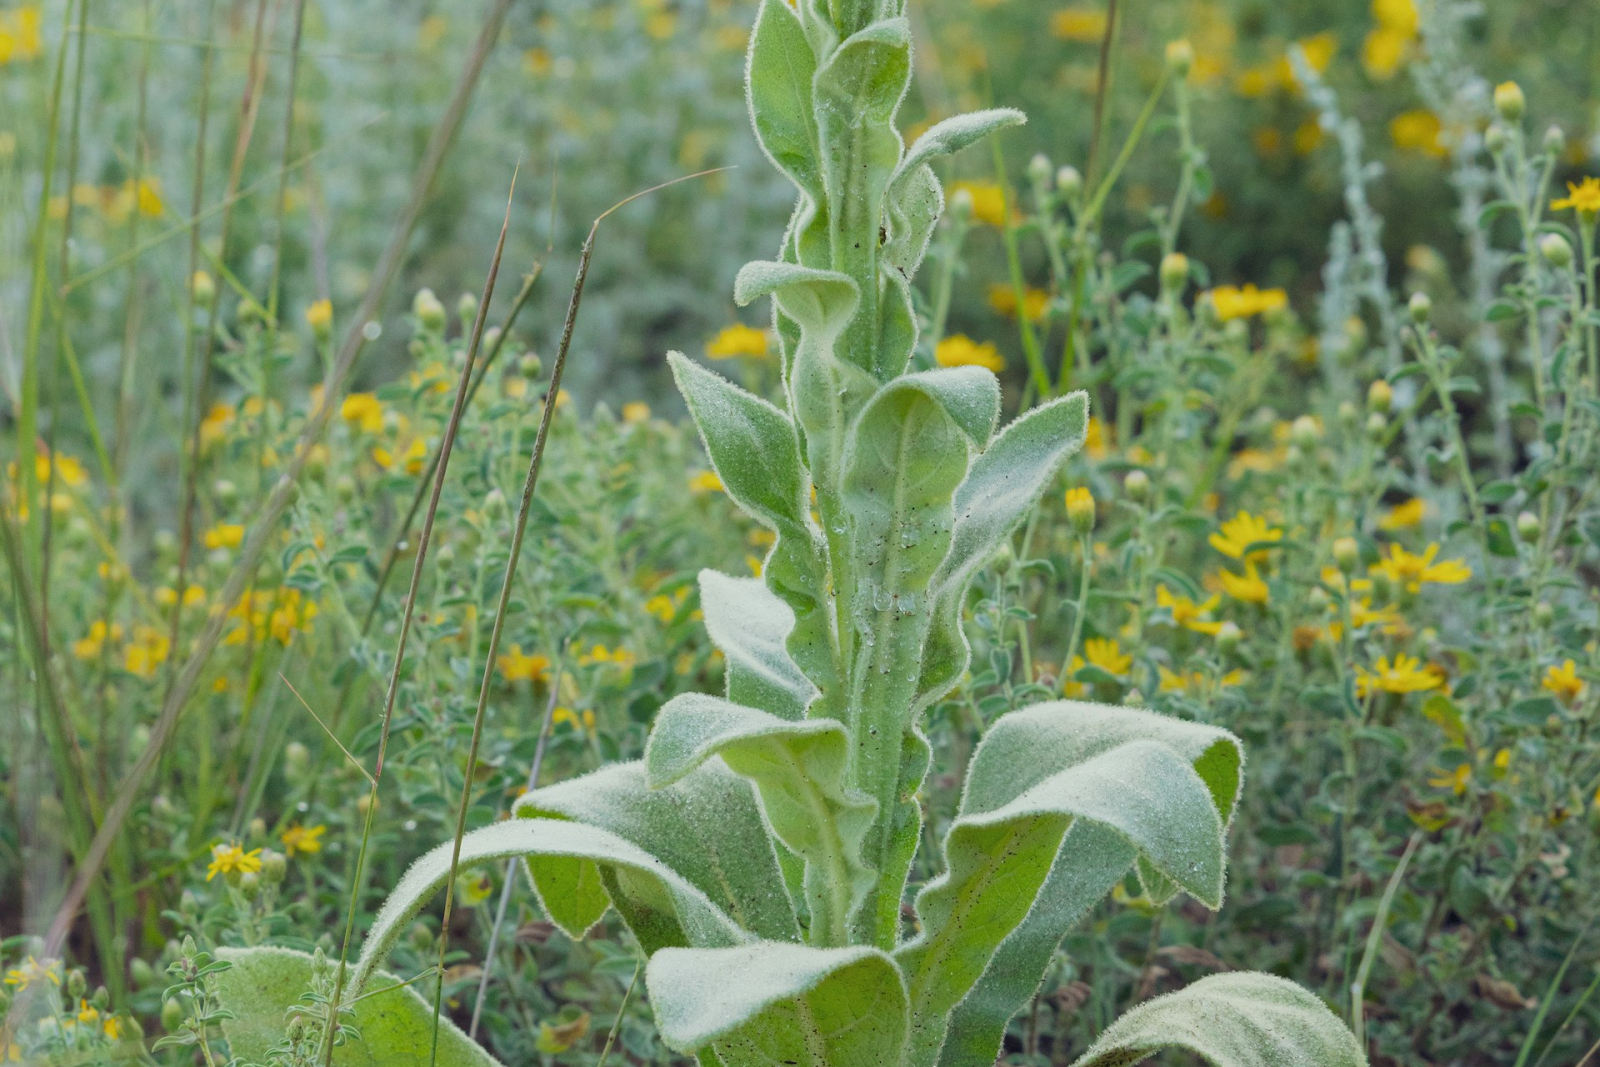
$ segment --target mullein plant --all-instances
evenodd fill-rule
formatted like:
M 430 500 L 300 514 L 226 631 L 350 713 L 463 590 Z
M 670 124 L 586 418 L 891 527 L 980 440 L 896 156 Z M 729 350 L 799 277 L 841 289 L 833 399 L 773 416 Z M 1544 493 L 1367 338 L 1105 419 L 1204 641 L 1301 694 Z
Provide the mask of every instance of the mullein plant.
M 918 330 L 909 288 L 944 204 L 930 161 L 1024 119 L 1014 110 L 985 111 L 940 122 L 906 149 L 894 121 L 911 76 L 911 39 L 901 0 L 765 0 L 752 33 L 746 81 L 757 138 L 800 195 L 776 261 L 747 264 L 735 283 L 740 304 L 771 296 L 783 355 L 782 409 L 674 354 L 673 371 L 728 496 L 777 534 L 759 579 L 700 574 L 707 631 L 726 657 L 726 696 L 680 695 L 660 709 L 643 758 L 523 795 L 512 818 L 436 847 L 403 876 L 373 924 L 346 986 L 355 1037 L 323 1054 L 337 1062 L 474 1064 L 489 1058 L 405 985 L 377 970 L 427 900 L 462 866 L 521 856 L 546 915 L 569 936 L 583 937 L 614 907 L 649 958 L 644 979 L 662 1039 L 703 1064 L 958 1067 L 994 1064 L 1010 1020 L 1031 999 L 1064 934 L 1125 879 L 1158 904 L 1185 891 L 1211 909 L 1222 904 L 1227 827 L 1241 788 L 1242 746 L 1227 731 L 1124 707 L 1054 701 L 999 717 L 972 756 L 959 811 L 943 842 L 943 873 L 919 890 L 909 931 L 901 910 L 924 823 L 918 797 L 931 755 L 918 718 L 962 680 L 970 657 L 961 617 L 972 578 L 1007 542 L 1086 435 L 1087 398 L 1080 392 L 1038 406 L 996 434 L 1001 398 L 996 376 L 976 366 L 907 373 Z M 1276 976 L 1237 973 L 1214 976 L 1135 1008 L 1107 1029 L 1079 1063 L 1128 1065 L 1165 1046 L 1185 1047 L 1220 1065 L 1364 1063 L 1352 1035 L 1318 999 Z M 277 948 L 223 951 L 232 968 L 217 975 L 235 1057 L 266 1061 L 282 1039 L 285 1009 L 310 985 L 313 959 Z

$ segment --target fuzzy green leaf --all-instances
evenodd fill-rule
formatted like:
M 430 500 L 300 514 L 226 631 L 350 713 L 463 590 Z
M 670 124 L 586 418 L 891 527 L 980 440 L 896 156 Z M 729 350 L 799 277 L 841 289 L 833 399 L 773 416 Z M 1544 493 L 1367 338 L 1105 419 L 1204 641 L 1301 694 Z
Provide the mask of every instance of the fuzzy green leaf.
M 916 168 L 936 158 L 958 152 L 992 133 L 1005 128 L 1026 124 L 1026 116 L 1020 111 L 1008 108 L 1000 108 L 967 113 L 938 122 L 923 133 L 908 150 L 895 175 L 896 183 L 906 180 Z
M 1321 1000 L 1288 980 L 1262 973 L 1235 973 L 1209 976 L 1185 988 L 1135 1007 L 1114 1022 L 1072 1067 L 1130 1067 L 1164 1048 L 1184 1048 L 1218 1067 L 1365 1067 L 1366 1058 L 1350 1031 Z
M 820 935 L 826 943 L 844 943 L 844 921 L 872 884 L 872 873 L 860 863 L 860 847 L 877 807 L 872 801 L 851 791 L 848 785 L 850 738 L 841 724 L 831 719 L 790 721 L 703 694 L 683 694 L 668 702 L 660 711 L 645 752 L 650 783 L 658 788 L 679 781 L 717 755 L 736 773 L 749 778 L 758 789 L 767 818 L 778 839 L 806 861 L 804 888 L 815 937 Z
M 604 829 L 644 849 L 703 893 L 745 930 L 772 939 L 794 939 L 799 933 L 757 799 L 749 783 L 716 762 L 676 776 L 668 788 L 653 780 L 643 761 L 631 761 L 527 793 L 518 799 L 513 812 L 523 818 L 560 818 Z M 553 871 L 558 878 L 570 859 L 529 856 L 528 869 L 544 900 L 551 900 L 546 874 Z M 627 916 L 630 901 L 614 900 L 620 910 Z
M 752 122 L 759 142 L 775 166 L 792 180 L 813 205 L 821 200 L 820 150 L 814 115 L 812 85 L 818 63 L 798 16 L 784 0 L 763 0 L 753 28 L 747 62 L 746 91 Z
M 1203 782 L 1224 825 L 1230 820 L 1242 787 L 1242 749 L 1237 739 L 1222 729 L 1128 708 L 1075 702 L 1051 702 L 1002 716 L 983 739 L 983 768 L 975 760 L 969 787 L 972 803 L 998 808 L 1048 776 L 1051 768 L 1078 763 L 1133 740 L 1150 739 L 1165 744 L 1186 759 Z M 992 1064 L 1010 1018 L 1027 1005 L 1063 936 L 1128 873 L 1139 852 L 1118 830 L 1081 820 L 1071 825 L 1027 914 L 999 946 L 980 978 L 954 1008 L 938 1063 L 942 1067 Z
M 532 818 L 515 818 L 467 833 L 461 841 L 460 864 L 463 868 L 490 861 L 515 857 L 561 857 L 603 865 L 626 879 L 640 901 L 649 900 L 651 911 L 638 917 L 652 921 L 650 932 L 657 940 L 705 946 L 728 946 L 745 942 L 749 936 L 701 891 L 654 856 L 612 832 L 580 823 Z M 449 877 L 453 842 L 445 842 L 417 860 L 393 889 L 368 932 L 351 986 L 360 992 L 416 914 Z M 541 902 L 550 914 L 550 902 L 540 889 Z M 580 937 L 585 929 L 567 930 Z
M 1092 745 L 1068 753 L 1043 749 L 1028 752 L 1024 767 L 984 752 L 987 737 L 975 755 L 961 809 L 945 840 L 946 872 L 920 892 L 916 905 L 923 933 L 896 954 L 907 975 L 912 1008 L 914 1064 L 932 1064 L 944 1039 L 949 1013 L 979 978 L 997 948 L 1028 913 L 1053 864 L 1068 828 L 1078 819 L 1116 831 L 1158 870 L 1213 906 L 1220 904 L 1225 861 L 1223 824 L 1207 786 L 1184 757 L 1158 740 L 1135 740 L 1089 755 Z M 1121 860 L 1126 853 L 1113 847 L 1111 857 L 1083 856 L 1094 867 Z
M 956 493 L 950 550 L 929 593 L 935 600 L 934 617 L 918 685 L 917 710 L 926 707 L 949 691 L 965 671 L 971 654 L 960 621 L 961 606 L 975 573 L 992 558 L 1026 517 L 1063 463 L 1081 447 L 1088 428 L 1088 395 L 1076 392 L 1036 408 L 1007 426 L 973 462 L 967 477 Z
M 816 334 L 819 341 L 829 342 L 845 328 L 857 305 L 860 295 L 855 282 L 844 274 L 786 263 L 754 260 L 742 267 L 735 279 L 734 297 L 737 304 L 744 307 L 763 296 L 773 296 L 782 312 L 799 324 L 802 330 Z
M 429 1067 L 498 1067 L 498 1062 L 445 1017 L 435 1017 L 431 1005 L 411 986 L 401 986 L 394 975 L 379 970 L 372 976 L 373 990 L 353 1003 L 354 1015 L 346 1019 L 358 1029 L 361 1037 L 335 1047 L 332 1060 L 335 1067 Z M 221 1024 L 233 1056 L 240 1063 L 268 1063 L 270 1050 L 284 1038 L 287 1012 L 312 985 L 314 958 L 307 954 L 277 947 L 236 948 L 219 948 L 217 958 L 233 966 L 215 973 L 213 980 L 221 1004 L 232 1015 Z M 435 1023 L 438 1029 L 438 1059 L 431 1059 Z
M 776 943 L 760 943 L 729 949 L 670 949 L 657 953 L 646 967 L 646 982 L 662 1038 L 668 1046 L 689 1053 L 711 1046 L 725 1067 L 890 1067 L 900 1062 L 906 1034 L 906 996 L 900 973 L 886 953 L 866 947 L 823 949 Z
M 893 270 L 885 278 L 892 283 L 897 281 L 905 288 L 919 269 L 944 205 L 943 191 L 931 168 L 924 164 L 917 167 L 892 185 L 887 204 L 888 218 L 888 234 L 882 253 L 884 264 Z
M 770 591 L 760 579 L 731 577 L 709 569 L 699 572 L 701 603 L 707 632 L 726 660 L 727 698 L 734 703 L 759 708 L 785 719 L 800 719 L 818 691 L 786 651 L 786 642 L 795 626 L 795 614 L 788 604 Z

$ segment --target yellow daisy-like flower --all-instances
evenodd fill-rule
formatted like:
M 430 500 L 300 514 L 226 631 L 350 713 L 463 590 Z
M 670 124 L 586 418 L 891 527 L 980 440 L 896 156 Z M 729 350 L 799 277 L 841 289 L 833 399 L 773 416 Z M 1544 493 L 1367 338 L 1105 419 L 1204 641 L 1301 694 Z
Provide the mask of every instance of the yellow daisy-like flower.
M 1223 523 L 1219 532 L 1210 535 L 1209 544 L 1216 550 L 1233 559 L 1242 559 L 1251 544 L 1282 541 L 1283 530 L 1270 526 L 1264 518 L 1257 517 L 1246 511 L 1241 511 Z M 1258 550 L 1250 553 L 1251 558 L 1258 560 L 1264 556 L 1264 552 Z
M 1399 114 L 1390 123 L 1391 141 L 1397 149 L 1413 151 L 1437 158 L 1445 157 L 1449 152 L 1442 140 L 1442 123 L 1437 115 L 1425 109 L 1416 109 Z
M 160 665 L 167 660 L 170 650 L 170 639 L 165 633 L 152 627 L 140 625 L 135 628 L 133 640 L 125 650 L 124 667 L 129 673 L 141 678 L 151 678 Z
M 1246 678 L 1244 672 L 1236 669 L 1213 678 L 1204 671 L 1174 672 L 1163 666 L 1158 665 L 1159 689 L 1163 692 L 1184 691 L 1203 696 L 1210 695 L 1218 689 L 1241 686 Z
M 308 854 L 320 852 L 322 848 L 321 839 L 327 828 L 321 824 L 309 826 L 296 824 L 287 828 L 280 837 L 285 849 L 286 856 L 292 858 L 298 854 Z
M 1360 696 L 1364 697 L 1374 690 L 1395 693 L 1405 693 L 1430 690 L 1441 687 L 1445 680 L 1443 672 L 1431 664 L 1424 665 L 1419 658 L 1398 653 L 1391 664 L 1388 657 L 1380 657 L 1370 671 L 1364 668 L 1357 667 L 1357 689 Z
M 1411 498 L 1388 510 L 1378 524 L 1379 529 L 1390 532 L 1417 527 L 1426 516 L 1426 503 L 1421 498 Z
M 246 528 L 241 524 L 223 523 L 214 526 L 203 534 L 203 543 L 208 550 L 237 548 L 243 541 Z
M 1221 629 L 1223 622 L 1211 620 L 1210 615 L 1220 604 L 1220 595 L 1214 595 L 1198 605 L 1190 598 L 1174 594 L 1164 585 L 1158 585 L 1156 591 L 1157 605 L 1170 611 L 1174 625 L 1191 631 L 1213 636 Z
M 39 982 L 47 982 L 58 987 L 62 982 L 61 961 L 50 959 L 40 961 L 30 954 L 24 963 L 18 967 L 7 970 L 3 983 L 22 991 Z
M 954 183 L 949 187 L 948 194 L 952 197 L 959 191 L 965 191 L 971 198 L 973 210 L 973 218 L 978 221 L 997 228 L 1004 227 L 1006 202 L 1005 193 L 997 183 L 964 181 Z
M 1390 544 L 1389 554 L 1369 569 L 1372 574 L 1382 574 L 1415 594 L 1423 584 L 1460 584 L 1471 578 L 1472 571 L 1462 558 L 1434 562 L 1441 546 L 1436 542 L 1429 544 L 1422 554 L 1414 554 L 1397 544 Z
M 1261 578 L 1253 561 L 1245 560 L 1245 575 L 1239 575 L 1227 570 L 1221 571 L 1220 578 L 1224 591 L 1231 597 L 1242 602 L 1263 605 L 1268 604 L 1270 597 L 1270 589 L 1266 581 Z
M 997 283 L 988 287 L 988 302 L 991 308 L 1001 315 L 1014 318 L 1017 314 L 1018 301 L 1014 287 L 1008 284 Z M 1039 320 L 1045 313 L 1049 306 L 1050 294 L 1045 290 L 1029 287 L 1024 289 L 1022 301 L 1023 317 L 1030 322 Z
M 640 424 L 648 421 L 652 415 L 648 404 L 636 401 L 624 404 L 621 411 L 623 422 L 631 425 Z
M 1086 686 L 1074 677 L 1079 670 L 1091 664 L 1113 675 L 1124 677 L 1132 665 L 1132 657 L 1122 652 L 1116 639 L 1091 638 L 1084 643 L 1084 656 L 1073 655 L 1063 685 L 1063 695 L 1070 697 L 1077 697 L 1086 694 Z
M 1082 43 L 1095 43 L 1100 41 L 1105 34 L 1108 22 L 1106 12 L 1095 8 L 1075 7 L 1056 11 L 1051 18 L 1051 31 L 1053 35 L 1064 40 Z
M 108 636 L 113 643 L 120 642 L 123 636 L 123 627 L 115 622 L 108 628 L 104 620 L 94 620 L 87 635 L 73 643 L 72 648 L 74 657 L 80 660 L 88 660 L 96 658 L 100 655 Z
M 260 856 L 262 849 L 258 848 L 246 852 L 236 843 L 219 843 L 212 848 L 212 859 L 207 870 L 206 881 L 210 882 L 218 874 L 229 875 L 258 872 L 262 866 Z
M 1006 362 L 992 342 L 975 342 L 964 335 L 955 334 L 941 340 L 935 348 L 935 362 L 944 367 L 979 366 L 997 374 L 1005 370 Z
M 715 360 L 734 358 L 766 359 L 770 351 L 767 331 L 740 324 L 733 324 L 721 330 L 705 347 L 705 353 L 708 358 Z
M 689 485 L 690 491 L 697 495 L 723 491 L 724 487 L 718 475 L 713 471 L 708 470 L 699 472 L 690 480 Z
M 305 320 L 315 333 L 322 333 L 328 330 L 332 321 L 332 312 L 331 301 L 327 299 L 321 299 L 312 303 L 305 311 Z
M 344 420 L 368 434 L 376 434 L 384 428 L 384 408 L 373 393 L 351 393 L 341 402 L 340 415 Z
M 1588 175 L 1579 184 L 1567 183 L 1569 196 L 1552 202 L 1551 206 L 1553 210 L 1574 209 L 1581 215 L 1592 216 L 1600 215 L 1600 178 Z
M 1222 321 L 1250 317 L 1288 307 L 1287 293 L 1281 288 L 1260 290 L 1253 284 L 1247 284 L 1242 287 L 1220 286 L 1203 294 L 1201 298 L 1210 302 Z
M 1586 683 L 1577 676 L 1575 661 L 1567 658 L 1561 665 L 1548 667 L 1541 683 L 1542 687 L 1554 694 L 1569 704 L 1575 704 L 1584 691 Z
M 524 654 L 520 644 L 513 644 L 508 652 L 500 655 L 497 661 L 498 668 L 505 679 L 509 681 L 533 681 L 544 682 L 549 680 L 550 661 L 547 657 L 537 654 Z
M 613 650 L 601 644 L 594 644 L 588 652 L 580 656 L 578 663 L 582 666 L 610 664 L 624 669 L 631 667 L 634 663 L 636 658 L 632 652 L 619 646 Z

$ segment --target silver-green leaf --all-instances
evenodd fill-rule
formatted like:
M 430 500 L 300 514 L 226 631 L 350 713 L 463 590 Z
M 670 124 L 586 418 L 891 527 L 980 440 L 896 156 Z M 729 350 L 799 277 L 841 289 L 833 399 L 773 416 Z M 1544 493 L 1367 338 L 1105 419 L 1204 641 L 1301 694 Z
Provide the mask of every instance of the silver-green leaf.
M 1323 1002 L 1294 983 L 1272 975 L 1246 972 L 1208 976 L 1185 988 L 1135 1007 L 1114 1022 L 1072 1067 L 1131 1067 L 1163 1048 L 1182 1048 L 1218 1067 L 1365 1067 L 1366 1058 L 1349 1029 Z
M 824 949 L 776 943 L 758 943 L 731 949 L 668 949 L 653 956 L 646 970 L 646 982 L 662 1039 L 671 1047 L 687 1053 L 711 1047 L 725 1067 L 891 1067 L 900 1062 L 906 1034 L 906 993 L 897 967 L 886 953 L 867 947 Z
M 734 578 L 706 568 L 699 573 L 701 604 L 708 635 L 726 659 L 727 698 L 734 703 L 759 708 L 784 719 L 800 719 L 818 690 L 794 662 L 785 645 L 796 624 L 793 609 L 756 578 Z

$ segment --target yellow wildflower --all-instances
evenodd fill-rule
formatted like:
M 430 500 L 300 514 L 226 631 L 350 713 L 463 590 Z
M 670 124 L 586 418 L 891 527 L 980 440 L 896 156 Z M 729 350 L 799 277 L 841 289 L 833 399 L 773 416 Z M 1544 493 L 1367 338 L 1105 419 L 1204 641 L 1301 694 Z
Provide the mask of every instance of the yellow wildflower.
M 1210 301 L 1222 321 L 1245 318 L 1285 308 L 1288 304 L 1286 292 L 1280 288 L 1260 290 L 1253 284 L 1247 284 L 1242 287 L 1228 286 L 1217 287 L 1203 294 L 1201 298 Z
M 1416 593 L 1422 584 L 1459 584 L 1471 578 L 1473 572 L 1463 559 L 1443 560 L 1435 564 L 1434 560 L 1440 550 L 1440 544 L 1431 542 L 1420 556 L 1409 552 L 1402 546 L 1393 543 L 1389 547 L 1391 553 L 1369 568 L 1371 573 L 1384 575 L 1397 584 L 1402 584 L 1410 592 Z
M 1210 619 L 1210 613 L 1220 605 L 1220 596 L 1215 595 L 1198 604 L 1187 597 L 1174 594 L 1164 585 L 1157 585 L 1156 594 L 1158 607 L 1167 609 L 1172 615 L 1173 625 L 1196 632 L 1213 636 L 1221 629 L 1223 623 Z
M 108 635 L 108 628 L 105 620 L 94 620 L 86 636 L 74 642 L 72 647 L 73 655 L 80 660 L 89 660 L 99 657 Z M 123 635 L 123 627 L 119 624 L 113 623 L 109 628 L 109 637 L 113 643 L 120 642 Z
M 988 302 L 991 308 L 1000 314 L 1009 317 L 1016 317 L 1018 303 L 1014 287 L 1008 284 L 997 283 L 988 287 Z M 1039 320 L 1045 313 L 1049 305 L 1050 295 L 1045 290 L 1029 287 L 1024 289 L 1022 304 L 1024 317 L 1030 322 Z
M 37 982 L 46 981 L 59 987 L 62 980 L 61 965 L 59 961 L 51 959 L 40 961 L 30 954 L 23 964 L 6 972 L 4 984 L 17 988 L 19 992 L 28 988 Z
M 595 717 L 593 711 L 589 709 L 585 709 L 579 714 L 565 707 L 556 707 L 552 714 L 552 723 L 556 725 L 569 724 L 575 729 L 581 728 L 592 731 L 595 725 Z
M 1542 687 L 1554 694 L 1569 704 L 1575 704 L 1585 689 L 1585 682 L 1577 676 L 1575 661 L 1567 658 L 1561 666 L 1549 666 L 1541 683 Z
M 997 374 L 1005 369 L 1005 361 L 992 342 L 977 343 L 964 335 L 954 334 L 941 340 L 935 348 L 935 361 L 941 366 L 947 367 L 964 366 L 979 366 Z
M 242 524 L 224 523 L 212 527 L 203 533 L 203 542 L 206 548 L 210 550 L 237 548 L 242 542 L 244 538 L 245 528 Z
M 1391 532 L 1415 527 L 1421 524 L 1426 515 L 1426 504 L 1421 498 L 1411 498 L 1388 510 L 1378 524 L 1380 529 Z
M 1108 22 L 1106 13 L 1102 10 L 1083 7 L 1075 7 L 1056 11 L 1051 17 L 1051 32 L 1057 37 L 1065 40 L 1083 43 L 1098 43 L 1104 36 Z
M 1593 217 L 1600 214 L 1600 178 L 1588 175 L 1579 184 L 1567 183 L 1569 196 L 1552 202 L 1551 206 L 1553 210 L 1574 209 L 1582 216 Z
M 647 403 L 640 402 L 630 402 L 623 405 L 621 414 L 624 422 L 628 424 L 640 424 L 648 421 L 651 415 L 651 411 Z
M 679 608 L 686 598 L 686 590 L 681 590 L 674 596 L 669 596 L 665 594 L 659 594 L 652 597 L 646 602 L 645 607 L 646 612 L 656 617 L 663 623 L 671 623 L 676 617 Z
M 1419 658 L 1398 653 L 1391 664 L 1388 657 L 1379 657 L 1371 671 L 1357 667 L 1357 689 L 1360 696 L 1364 697 L 1374 690 L 1396 693 L 1405 693 L 1430 690 L 1442 686 L 1445 680 L 1442 670 L 1431 664 L 1424 665 Z
M 1441 139 L 1442 123 L 1437 115 L 1425 109 L 1416 109 L 1399 114 L 1390 123 L 1390 138 L 1396 148 L 1414 151 L 1437 158 L 1446 156 L 1449 152 Z
M 260 848 L 254 849 L 247 852 L 236 843 L 218 843 L 212 847 L 212 859 L 207 870 L 206 881 L 210 882 L 218 874 L 228 875 L 257 872 L 261 869 Z
M 183 597 L 183 605 L 187 607 L 205 601 L 206 590 L 200 586 L 191 584 L 185 586 Z M 163 606 L 175 606 L 178 601 L 178 594 L 174 588 L 162 586 L 155 591 L 154 599 L 157 604 Z
M 41 28 L 41 10 L 38 4 L 29 4 L 9 12 L 0 12 L 0 65 L 37 58 L 43 53 L 43 43 Z
M 513 644 L 508 652 L 498 656 L 497 664 L 503 676 L 509 681 L 528 681 L 547 682 L 549 678 L 550 660 L 541 654 L 525 654 L 519 644 Z
M 632 652 L 619 646 L 613 650 L 597 643 L 592 646 L 590 651 L 580 656 L 578 662 L 580 666 L 599 665 L 613 665 L 623 669 L 631 668 L 636 659 Z
M 689 485 L 690 490 L 697 495 L 723 491 L 724 487 L 720 477 L 713 471 L 708 470 L 699 472 L 690 480 Z
M 1132 656 L 1123 653 L 1117 639 L 1091 638 L 1084 642 L 1084 656 L 1073 655 L 1063 689 L 1066 696 L 1078 696 L 1084 693 L 1085 687 L 1073 677 L 1087 665 L 1092 665 L 1118 677 L 1125 676 L 1133 664 Z
M 384 428 L 384 408 L 373 393 L 352 393 L 344 398 L 340 407 L 341 418 L 367 434 L 376 434 Z
M 220 401 L 213 404 L 200 424 L 200 441 L 203 450 L 209 449 L 222 440 L 235 417 L 235 410 L 232 405 Z
M 1265 519 L 1257 517 L 1246 511 L 1240 511 L 1232 518 L 1223 523 L 1219 532 L 1210 535 L 1209 544 L 1216 550 L 1233 559 L 1242 559 L 1251 544 L 1281 541 L 1283 534 L 1281 529 L 1270 526 Z M 1264 551 L 1258 550 L 1250 553 L 1250 559 L 1259 560 L 1265 555 Z
M 1185 691 L 1199 695 L 1209 695 L 1217 689 L 1240 686 L 1245 679 L 1244 672 L 1236 669 L 1213 678 L 1205 672 L 1197 670 L 1189 673 L 1175 672 L 1163 666 L 1158 665 L 1159 689 L 1164 692 Z
M 332 312 L 331 301 L 327 299 L 319 299 L 308 306 L 305 312 L 305 320 L 315 333 L 320 334 L 326 332 L 332 324 Z
M 133 640 L 129 644 L 125 652 L 124 667 L 130 673 L 141 678 L 152 677 L 159 666 L 166 661 L 170 650 L 170 640 L 166 634 L 152 627 L 141 625 L 135 627 Z
M 1270 596 L 1269 585 L 1260 577 L 1255 563 L 1250 560 L 1245 560 L 1245 575 L 1239 575 L 1227 570 L 1221 571 L 1220 578 L 1224 591 L 1231 597 L 1242 602 L 1263 605 L 1268 603 Z
M 996 183 L 963 181 L 954 183 L 949 187 L 949 195 L 953 196 L 959 191 L 965 191 L 971 198 L 973 210 L 972 215 L 975 220 L 1000 229 L 1005 225 L 1006 196 L 1001 186 Z
M 298 854 L 309 854 L 319 852 L 323 848 L 321 839 L 327 828 L 321 824 L 310 826 L 295 824 L 287 828 L 280 837 L 285 849 L 286 856 L 292 858 Z
M 705 353 L 708 358 L 718 360 L 738 357 L 742 358 L 765 359 L 770 353 L 767 331 L 739 324 L 733 324 L 721 330 L 705 347 Z
M 1098 417 L 1090 416 L 1087 425 L 1085 442 L 1083 447 L 1084 453 L 1092 459 L 1103 459 L 1107 453 L 1107 430 L 1104 423 Z
M 1439 788 L 1447 788 L 1452 790 L 1456 796 L 1461 796 L 1466 792 L 1472 776 L 1472 766 L 1468 763 L 1463 763 L 1451 772 L 1443 772 L 1429 779 L 1429 784 Z

